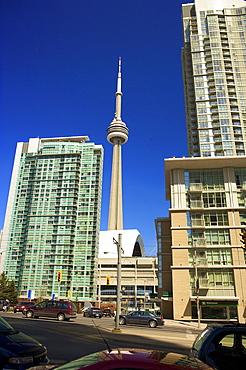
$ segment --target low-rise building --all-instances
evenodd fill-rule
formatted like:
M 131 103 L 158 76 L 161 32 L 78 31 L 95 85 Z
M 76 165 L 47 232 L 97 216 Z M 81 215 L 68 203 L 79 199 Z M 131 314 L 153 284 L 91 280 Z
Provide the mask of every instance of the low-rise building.
M 120 266 L 121 272 L 121 307 L 123 312 L 128 312 L 137 309 L 147 309 L 156 312 L 160 310 L 157 295 L 158 282 L 157 277 L 157 257 L 146 257 L 145 254 L 143 241 L 141 235 L 137 229 L 130 230 L 109 230 L 100 232 L 99 254 L 98 267 L 98 305 L 102 307 L 108 307 L 114 310 L 116 305 L 118 256 L 117 243 L 119 234 L 121 234 L 122 240 L 122 244 L 120 248 L 121 252 L 121 262 Z

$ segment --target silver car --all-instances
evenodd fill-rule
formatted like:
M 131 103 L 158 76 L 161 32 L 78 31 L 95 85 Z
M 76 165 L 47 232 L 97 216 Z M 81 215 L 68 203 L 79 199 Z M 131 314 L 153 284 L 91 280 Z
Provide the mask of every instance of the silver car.
M 126 315 L 120 315 L 119 318 L 119 324 L 122 325 L 130 324 L 143 325 L 147 325 L 152 328 L 154 328 L 159 325 L 161 326 L 164 325 L 164 321 L 162 316 L 157 316 L 148 311 L 135 311 L 130 314 Z

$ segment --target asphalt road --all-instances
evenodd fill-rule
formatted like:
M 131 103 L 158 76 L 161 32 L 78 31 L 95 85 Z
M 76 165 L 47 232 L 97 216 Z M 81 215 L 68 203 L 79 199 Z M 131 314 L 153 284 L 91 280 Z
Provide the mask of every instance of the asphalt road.
M 52 364 L 59 364 L 108 348 L 125 347 L 155 349 L 171 352 L 176 352 L 188 354 L 192 344 L 199 330 L 185 325 L 183 326 L 168 325 L 168 323 L 162 327 L 153 328 L 134 326 L 121 326 L 123 333 L 113 333 L 114 322 L 112 318 L 92 319 L 79 316 L 76 320 L 72 320 L 68 322 L 59 322 L 54 319 L 29 319 L 20 313 L 0 313 L 16 330 L 19 330 L 32 337 L 45 345 L 48 350 L 48 356 Z

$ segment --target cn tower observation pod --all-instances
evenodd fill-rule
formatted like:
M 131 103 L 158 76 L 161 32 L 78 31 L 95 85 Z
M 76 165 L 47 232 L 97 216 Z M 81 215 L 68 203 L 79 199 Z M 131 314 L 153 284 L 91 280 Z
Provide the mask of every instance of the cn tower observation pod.
M 145 253 L 143 240 L 141 235 L 137 229 L 130 229 L 126 230 L 114 230 L 100 231 L 99 244 L 99 253 L 98 258 L 116 258 L 117 254 L 117 246 L 113 240 L 118 241 L 118 235 L 122 233 L 122 256 L 127 257 L 145 257 Z

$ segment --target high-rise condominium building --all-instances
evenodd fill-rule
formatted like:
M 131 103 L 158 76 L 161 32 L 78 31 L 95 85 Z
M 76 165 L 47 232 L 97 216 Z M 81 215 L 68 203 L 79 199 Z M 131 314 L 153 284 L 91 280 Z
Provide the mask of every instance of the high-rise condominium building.
M 1 265 L 1 270 L 6 272 L 9 279 L 14 279 L 21 297 L 26 299 L 28 291 L 32 291 L 35 297 L 41 297 L 51 298 L 53 294 L 61 298 L 68 297 L 81 300 L 92 300 L 96 298 L 97 275 L 97 263 L 99 236 L 101 200 L 103 147 L 90 142 L 87 136 L 47 138 L 31 138 L 28 143 L 18 142 L 14 163 L 5 220 L 1 249 L 2 256 Z
M 184 38 L 183 65 L 189 157 L 165 159 L 166 185 L 166 197 L 170 202 L 169 218 L 162 217 L 155 219 L 158 244 L 159 292 L 162 296 L 162 306 L 163 314 L 176 319 L 231 320 L 245 321 L 246 303 L 246 252 L 241 248 L 240 233 L 246 218 L 246 158 L 245 154 L 246 132 L 246 2 L 242 0 L 195 0 L 195 4 L 185 4 L 182 9 Z
M 189 151 L 190 156 L 230 156 L 246 154 L 246 2 L 242 0 L 195 0 L 195 4 L 183 4 L 182 11 L 184 44 L 183 51 L 183 70 L 185 94 L 187 131 Z

